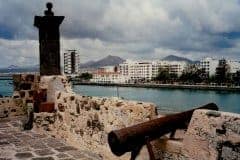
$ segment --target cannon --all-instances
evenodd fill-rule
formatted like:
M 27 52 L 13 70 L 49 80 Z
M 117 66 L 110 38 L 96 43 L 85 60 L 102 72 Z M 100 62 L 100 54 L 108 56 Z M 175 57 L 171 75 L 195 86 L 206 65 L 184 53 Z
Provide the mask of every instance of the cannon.
M 149 154 L 151 160 L 155 160 L 154 156 L 150 142 L 151 141 L 160 137 L 166 134 L 171 133 L 170 137 L 173 137 L 177 129 L 187 129 L 189 123 L 191 119 L 193 112 L 197 109 L 201 109 L 218 110 L 218 109 L 217 105 L 213 103 L 210 103 L 203 106 L 193 109 L 179 113 L 173 114 L 151 120 L 138 124 L 121 129 L 112 131 L 108 134 L 108 142 L 111 149 L 111 150 L 115 155 L 120 156 L 127 152 L 131 152 L 131 160 L 133 160 L 136 158 L 142 147 L 142 146 L 146 144 Z

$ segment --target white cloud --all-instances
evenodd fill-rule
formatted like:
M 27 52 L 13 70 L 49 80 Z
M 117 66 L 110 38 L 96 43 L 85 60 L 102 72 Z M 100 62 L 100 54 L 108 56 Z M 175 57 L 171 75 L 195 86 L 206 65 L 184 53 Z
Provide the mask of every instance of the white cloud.
M 120 56 L 124 58 L 155 58 L 162 57 L 168 54 L 173 54 L 195 59 L 207 55 L 220 56 L 224 55 L 230 57 L 237 58 L 239 53 L 240 29 L 240 4 L 239 0 L 233 0 L 229 1 L 223 0 L 167 0 L 118 0 L 97 0 L 93 1 L 85 0 L 53 0 L 55 15 L 65 15 L 65 20 L 61 26 L 62 42 L 62 52 L 65 49 L 77 49 L 82 55 L 82 61 L 99 59 L 106 55 L 111 54 Z M 34 62 L 37 62 L 38 52 L 38 42 L 35 40 L 39 37 L 37 29 L 33 27 L 33 21 L 34 15 L 43 15 L 47 0 L 30 1 L 8 0 L 0 0 L 0 27 L 6 27 L 13 37 L 11 40 L 1 40 L 0 54 L 7 53 L 9 55 L 4 55 L 5 59 L 12 60 L 18 55 L 23 57 L 29 55 L 28 51 L 35 52 Z M 29 58 L 20 58 L 15 62 L 19 64 L 29 63 Z M 233 34 L 237 34 L 235 38 L 230 37 Z M 8 64 L 8 60 L 0 64 Z
M 0 67 L 5 67 L 13 64 L 14 65 L 24 66 L 27 65 L 33 65 L 38 64 L 38 48 L 35 46 L 38 46 L 37 41 L 33 40 L 12 40 L 0 39 L 0 57 L 1 64 L 0 62 Z

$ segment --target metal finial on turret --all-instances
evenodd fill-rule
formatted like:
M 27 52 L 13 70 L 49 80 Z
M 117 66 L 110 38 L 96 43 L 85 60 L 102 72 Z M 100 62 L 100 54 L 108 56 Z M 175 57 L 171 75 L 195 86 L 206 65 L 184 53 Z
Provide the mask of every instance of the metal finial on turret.
M 49 3 L 46 3 L 46 8 L 49 10 L 45 10 L 44 14 L 46 15 L 44 16 L 54 16 L 54 12 L 52 12 L 53 4 L 51 2 L 47 2 Z

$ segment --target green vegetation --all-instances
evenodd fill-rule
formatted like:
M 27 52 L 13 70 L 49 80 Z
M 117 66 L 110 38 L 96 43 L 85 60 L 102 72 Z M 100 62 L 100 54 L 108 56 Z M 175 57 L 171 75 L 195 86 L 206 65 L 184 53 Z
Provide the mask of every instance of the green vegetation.
M 178 76 L 177 75 L 173 73 L 169 73 L 169 69 L 165 68 L 167 69 L 163 69 L 161 68 L 160 67 L 159 72 L 157 76 L 154 80 L 155 81 L 159 81 L 163 83 L 169 83 L 177 80 L 178 78 Z
M 69 81 L 73 81 L 80 82 L 88 81 L 92 78 L 92 74 L 91 74 L 87 72 L 85 73 L 83 73 L 78 76 L 77 76 L 73 78 L 69 78 Z
M 181 82 L 190 83 L 194 83 L 192 84 L 206 82 L 208 78 L 208 77 L 204 69 L 199 69 L 194 66 L 194 67 L 188 69 L 187 71 L 183 72 L 183 74 L 179 77 L 179 81 Z
M 92 74 L 91 74 L 87 72 L 86 73 L 82 73 L 78 78 L 84 80 L 90 80 L 92 78 Z
M 227 60 L 221 59 L 223 60 L 220 60 L 217 68 L 216 69 L 216 75 L 212 76 L 209 77 L 208 73 L 203 69 L 199 69 L 196 65 L 190 65 L 183 71 L 182 75 L 178 77 L 176 74 L 169 73 L 169 69 L 159 69 L 159 73 L 156 78 L 153 79 L 154 82 L 165 83 L 172 83 L 176 82 L 181 84 L 201 84 L 199 83 L 206 84 L 213 84 L 222 85 L 220 84 L 229 85 L 240 85 L 240 71 L 235 72 L 237 73 L 231 74 L 230 72 L 230 68 L 226 61 Z

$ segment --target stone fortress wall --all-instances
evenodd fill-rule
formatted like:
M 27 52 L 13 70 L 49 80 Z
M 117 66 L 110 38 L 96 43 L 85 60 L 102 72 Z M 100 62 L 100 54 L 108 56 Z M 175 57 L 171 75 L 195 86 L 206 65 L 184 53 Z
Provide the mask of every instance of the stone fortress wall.
M 5 98 L 6 102 L 0 105 L 0 113 L 3 113 L 4 107 L 9 106 L 9 116 L 21 115 L 25 113 L 21 110 L 26 106 L 41 107 L 34 112 L 34 124 L 33 130 L 40 132 L 46 133 L 64 140 L 68 143 L 76 147 L 99 154 L 104 159 L 129 159 L 130 154 L 128 153 L 121 157 L 117 157 L 112 154 L 107 143 L 107 135 L 111 130 L 118 129 L 158 117 L 155 104 L 132 101 L 128 101 L 116 98 L 103 98 L 78 95 L 73 92 L 65 76 L 42 76 L 40 79 L 39 76 L 19 75 L 14 78 L 15 91 L 13 98 Z M 203 110 L 196 110 L 194 114 L 187 130 L 179 132 L 176 136 L 179 139 L 170 139 L 166 136 L 152 142 L 156 158 L 169 159 L 191 159 L 202 160 L 233 159 L 240 159 L 240 115 L 231 113 Z M 149 159 L 145 146 L 137 159 L 142 160 Z M 12 105 L 2 105 L 8 103 Z M 15 105 L 16 101 L 20 103 Z M 17 108 L 15 113 L 14 108 Z
M 55 113 L 35 113 L 34 120 L 34 129 L 39 131 L 48 132 L 48 134 L 64 139 L 71 144 L 82 149 L 89 150 L 99 154 L 105 159 L 119 159 L 113 155 L 110 150 L 107 143 L 107 134 L 112 130 L 121 128 L 152 119 L 156 116 L 156 107 L 154 104 L 131 101 L 126 101 L 116 98 L 103 98 L 78 95 L 73 92 L 63 76 L 49 76 L 41 78 L 40 87 L 42 89 L 47 89 L 48 95 L 47 97 L 48 101 L 54 101 L 55 107 Z M 129 159 L 129 155 L 120 158 L 123 159 Z
M 6 118 L 8 117 L 24 115 L 24 109 L 22 105 L 22 100 L 20 98 L 4 97 L 2 98 L 0 98 L 0 119 L 2 118 Z
M 18 116 L 26 114 L 27 110 L 27 103 L 33 103 L 34 95 L 35 91 L 38 90 L 39 87 L 38 87 L 40 79 L 40 76 L 38 75 L 27 75 L 21 74 L 23 75 L 17 74 L 19 75 L 13 75 L 13 79 L 14 91 L 12 97 L 6 97 L 0 98 L 0 118 L 12 117 L 13 116 Z

